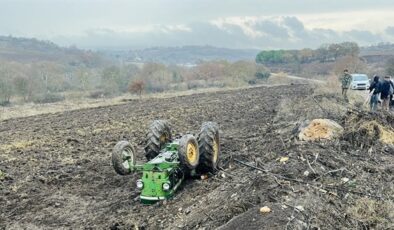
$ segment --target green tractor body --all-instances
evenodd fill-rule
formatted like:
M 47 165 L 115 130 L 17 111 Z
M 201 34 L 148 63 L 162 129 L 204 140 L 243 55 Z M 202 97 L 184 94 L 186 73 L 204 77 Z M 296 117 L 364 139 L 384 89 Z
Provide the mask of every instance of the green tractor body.
M 167 144 L 160 154 L 153 159 L 146 163 L 141 167 L 142 171 L 142 178 L 137 181 L 137 188 L 142 189 L 140 197 L 142 202 L 148 204 L 152 203 L 159 200 L 164 200 L 172 197 L 179 186 L 182 182 L 184 178 L 184 174 L 180 167 L 180 164 L 178 156 L 178 147 L 179 145 L 177 141 Z
M 141 178 L 137 180 L 136 187 L 141 191 L 140 198 L 142 203 L 147 204 L 151 204 L 161 200 L 165 200 L 171 198 L 184 180 L 186 175 L 197 175 L 196 170 L 200 160 L 199 146 L 197 140 L 191 135 L 186 135 L 181 138 L 173 140 L 169 139 L 159 144 L 159 148 L 151 147 L 147 150 L 155 150 L 155 152 L 146 150 L 147 154 L 148 162 L 141 164 L 136 164 L 134 152 L 134 149 L 128 141 L 121 141 L 116 145 L 112 154 L 112 160 L 115 171 L 119 174 L 124 175 L 130 174 L 135 171 L 142 172 Z M 216 149 L 215 157 L 211 159 L 216 161 L 220 149 Z M 152 143 L 157 143 L 163 138 L 159 137 L 152 141 Z M 215 143 L 210 146 L 218 146 L 218 138 Z M 216 167 L 216 162 L 210 162 L 210 165 Z M 218 130 L 216 130 L 216 135 L 218 136 Z M 153 136 L 148 133 L 148 137 Z M 204 162 L 200 163 L 203 167 Z M 201 146 L 205 148 L 208 146 Z M 209 156 L 213 155 L 212 152 Z M 212 167 L 209 169 L 215 169 Z

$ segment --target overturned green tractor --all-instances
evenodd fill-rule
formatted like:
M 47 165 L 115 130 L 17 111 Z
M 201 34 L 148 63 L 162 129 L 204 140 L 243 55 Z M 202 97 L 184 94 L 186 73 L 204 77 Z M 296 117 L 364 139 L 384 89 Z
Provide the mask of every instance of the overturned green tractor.
M 145 149 L 145 156 L 148 162 L 141 164 L 136 162 L 135 154 L 135 150 L 129 142 L 125 141 L 121 141 L 117 143 L 113 150 L 112 157 L 112 163 L 116 172 L 121 175 L 128 175 L 135 171 L 142 172 L 141 178 L 136 181 L 136 187 L 141 190 L 140 198 L 143 203 L 150 204 L 157 201 L 171 198 L 187 176 L 195 176 L 207 173 L 215 173 L 220 155 L 219 130 L 218 125 L 213 122 L 205 122 L 202 126 L 197 138 L 190 134 L 177 138 L 173 139 L 170 126 L 168 122 L 164 120 L 155 120 L 150 126 L 146 136 Z

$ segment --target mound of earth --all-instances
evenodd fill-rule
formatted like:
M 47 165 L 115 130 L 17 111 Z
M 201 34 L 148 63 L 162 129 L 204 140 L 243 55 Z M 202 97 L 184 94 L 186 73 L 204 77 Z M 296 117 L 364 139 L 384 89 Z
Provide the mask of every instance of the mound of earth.
M 343 138 L 321 142 L 301 142 L 292 136 L 294 125 L 305 119 L 324 118 L 327 113 L 310 97 L 311 89 L 308 85 L 291 85 L 293 86 L 263 87 L 234 91 L 210 93 L 162 99 L 133 100 L 126 104 L 7 120 L 0 123 L 0 229 L 186 229 L 235 229 L 243 226 L 252 229 L 393 229 L 394 220 L 392 211 L 394 195 L 393 170 L 394 150 L 382 142 L 370 142 L 361 147 L 359 139 L 366 136 L 353 131 L 359 128 L 357 122 L 374 120 L 385 128 L 393 124 L 393 116 L 386 114 L 355 113 L 339 114 L 330 113 L 330 117 L 345 129 Z M 140 175 L 122 176 L 117 175 L 111 165 L 110 155 L 113 147 L 120 139 L 133 142 L 139 155 L 136 160 L 143 161 L 143 140 L 148 126 L 153 119 L 167 119 L 172 125 L 174 133 L 197 133 L 205 120 L 219 122 L 221 137 L 220 171 L 204 180 L 192 179 L 185 182 L 173 199 L 148 206 L 140 204 L 135 183 Z M 337 104 L 334 97 L 317 98 L 325 103 Z M 257 209 L 266 205 L 273 211 L 263 215 Z
M 351 143 L 357 146 L 366 147 L 370 147 L 380 143 L 384 145 L 394 145 L 394 116 L 388 113 L 371 113 L 359 111 L 350 111 L 346 117 L 345 122 L 346 128 L 345 135 L 345 139 Z
M 315 119 L 310 122 L 304 122 L 302 126 L 299 129 L 298 137 L 300 140 L 307 141 L 313 141 L 325 139 L 326 140 L 331 140 L 337 138 L 341 136 L 343 132 L 343 128 L 336 122 L 328 119 Z

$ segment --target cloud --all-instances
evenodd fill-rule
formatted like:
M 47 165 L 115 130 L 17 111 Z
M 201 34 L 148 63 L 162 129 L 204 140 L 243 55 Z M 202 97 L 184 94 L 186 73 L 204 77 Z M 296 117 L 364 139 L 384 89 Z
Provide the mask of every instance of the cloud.
M 266 36 L 268 36 L 283 39 L 288 39 L 290 35 L 289 34 L 289 30 L 285 27 L 273 21 L 267 20 L 261 20 L 256 23 L 253 28 L 254 30 L 262 33 Z
M 188 0 L 184 1 L 174 0 L 116 0 L 70 0 L 64 1 L 42 0 L 0 0 L 0 35 L 8 35 L 34 37 L 41 39 L 53 40 L 63 45 L 75 44 L 81 47 L 144 47 L 164 45 L 171 46 L 187 44 L 205 44 L 228 47 L 269 48 L 314 47 L 323 42 L 333 42 L 351 39 L 364 43 L 394 40 L 393 29 L 386 29 L 394 26 L 394 5 L 391 0 L 354 0 L 340 1 L 314 0 L 299 0 L 295 1 L 283 0 L 200 0 L 196 1 Z
M 59 37 L 54 40 L 62 44 L 70 44 L 70 42 L 84 48 L 96 48 L 100 47 L 113 48 L 145 48 L 155 46 L 175 46 L 198 45 L 208 45 L 231 48 L 283 49 L 316 48 L 324 43 L 329 43 L 349 41 L 357 42 L 361 45 L 375 44 L 386 40 L 388 36 L 384 36 L 384 34 L 375 33 L 365 30 L 336 31 L 332 29 L 314 28 L 309 30 L 299 18 L 292 16 L 279 16 L 277 17 L 239 17 L 221 18 L 212 21 L 183 24 L 167 25 L 159 24 L 142 27 L 125 27 L 113 29 L 109 28 L 100 28 L 88 30 L 82 36 L 66 37 Z M 388 34 L 394 35 L 394 27 L 388 27 L 384 32 Z
M 344 33 L 345 37 L 347 36 L 349 39 L 350 40 L 355 40 L 363 44 L 372 44 L 383 40 L 381 36 L 377 34 L 375 34 L 369 31 L 359 30 L 352 30 Z
M 386 34 L 393 36 L 394 36 L 394 26 L 390 26 L 385 29 Z

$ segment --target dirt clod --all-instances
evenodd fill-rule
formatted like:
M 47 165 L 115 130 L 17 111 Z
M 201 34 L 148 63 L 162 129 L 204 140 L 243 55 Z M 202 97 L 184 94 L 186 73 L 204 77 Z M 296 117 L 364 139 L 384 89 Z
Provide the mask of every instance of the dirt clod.
M 269 207 L 265 206 L 260 208 L 260 213 L 264 214 L 267 213 L 271 212 L 271 209 Z

